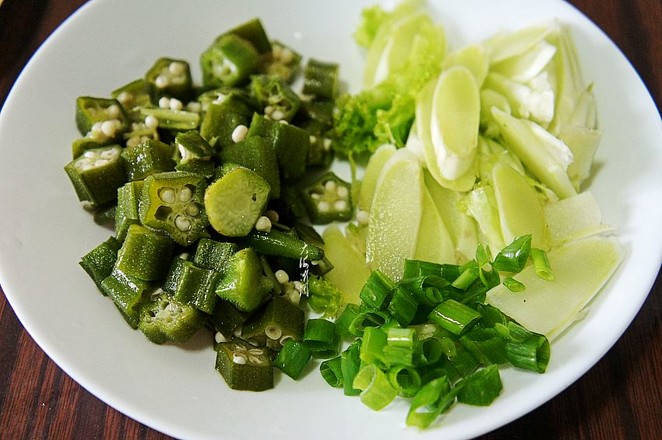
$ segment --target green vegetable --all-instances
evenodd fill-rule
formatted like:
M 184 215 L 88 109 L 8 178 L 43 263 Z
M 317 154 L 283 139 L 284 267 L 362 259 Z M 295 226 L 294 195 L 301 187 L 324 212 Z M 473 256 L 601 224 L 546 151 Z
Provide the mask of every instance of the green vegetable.
M 126 176 L 122 167 L 121 154 L 121 148 L 117 145 L 110 145 L 85 151 L 82 155 L 72 161 L 64 168 L 80 201 L 89 202 L 95 207 L 117 199 L 117 189 L 126 182 Z
M 284 341 L 285 342 L 273 361 L 273 365 L 291 378 L 296 380 L 300 378 L 308 365 L 312 357 L 312 351 L 307 345 L 299 341 L 291 340 Z
M 253 248 L 245 248 L 238 251 L 228 259 L 226 271 L 216 285 L 216 294 L 221 298 L 230 302 L 242 311 L 250 312 L 256 309 L 268 299 L 272 293 L 275 286 L 270 278 L 265 275 L 258 255 Z
M 156 60 L 152 67 L 145 73 L 145 82 L 152 98 L 153 102 L 157 102 L 160 97 L 164 96 L 176 98 L 183 101 L 187 101 L 193 96 L 193 82 L 188 61 L 164 57 Z
M 342 180 L 334 173 L 329 171 L 305 186 L 301 190 L 302 199 L 311 222 L 318 225 L 323 224 L 327 224 L 336 221 L 342 222 L 350 220 L 354 213 L 353 204 L 351 198 L 351 188 L 350 184 Z
M 140 311 L 140 318 L 138 327 L 150 341 L 159 344 L 170 342 L 179 343 L 184 342 L 191 338 L 202 326 L 204 321 L 198 311 L 190 305 L 182 303 L 171 297 L 167 293 L 163 292 L 157 296 L 142 305 Z
M 273 377 L 273 367 L 267 349 L 253 346 L 239 339 L 234 339 L 230 341 L 221 343 L 217 345 L 216 369 L 222 376 L 230 388 L 237 390 L 262 391 L 273 388 L 274 384 Z

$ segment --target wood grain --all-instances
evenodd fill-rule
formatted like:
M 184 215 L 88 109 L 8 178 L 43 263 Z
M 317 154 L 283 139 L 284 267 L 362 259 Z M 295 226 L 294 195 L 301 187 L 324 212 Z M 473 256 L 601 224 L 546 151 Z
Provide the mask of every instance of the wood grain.
M 597 365 L 560 395 L 522 418 L 482 437 L 486 440 L 509 439 L 662 439 L 662 276 L 656 283 L 638 315 L 623 336 Z M 162 440 L 168 437 L 129 418 L 103 403 L 76 383 L 51 361 L 24 330 L 5 298 L 0 291 L 0 439 L 139 439 Z M 659 109 L 662 102 L 662 2 L 658 0 L 572 0 L 572 4 L 587 15 L 610 36 L 632 63 L 649 89 Z M 14 81 L 33 53 L 58 25 L 83 4 L 82 0 L 35 1 L 19 0 L 4 0 L 0 9 L 0 106 L 4 102 Z

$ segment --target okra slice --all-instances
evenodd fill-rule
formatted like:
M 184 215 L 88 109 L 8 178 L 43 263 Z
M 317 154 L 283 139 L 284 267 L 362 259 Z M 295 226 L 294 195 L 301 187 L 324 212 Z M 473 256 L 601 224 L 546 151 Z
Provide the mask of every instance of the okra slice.
M 230 302 L 219 298 L 213 313 L 209 319 L 214 329 L 222 334 L 226 338 L 228 338 L 238 330 L 249 317 L 251 313 L 242 311 L 240 310 Z
M 270 231 L 264 232 L 254 230 L 241 240 L 244 245 L 252 247 L 261 255 L 270 256 L 282 257 L 294 259 L 300 259 L 308 261 L 318 261 L 324 258 L 324 253 L 322 249 L 297 237 L 295 233 L 289 233 L 274 229 Z
M 243 93 L 233 91 L 221 100 L 209 102 L 200 125 L 200 132 L 203 138 L 209 142 L 217 151 L 224 146 L 234 144 L 233 134 L 237 128 L 242 125 L 248 127 L 253 114 L 256 109 L 250 101 Z
M 321 120 L 310 119 L 298 125 L 309 133 L 310 139 L 310 146 L 307 159 L 307 163 L 308 167 L 315 168 L 328 169 L 334 159 L 333 140 L 328 134 L 330 126 Z
M 225 271 L 216 286 L 216 294 L 221 298 L 230 302 L 240 310 L 246 312 L 252 312 L 269 299 L 276 287 L 272 279 L 264 274 L 264 270 L 258 253 L 253 248 L 245 248 L 238 251 L 230 257 Z
M 149 227 L 164 231 L 178 244 L 186 246 L 193 243 L 200 238 L 208 236 L 207 227 L 209 223 L 205 212 L 203 199 L 206 186 L 206 180 L 203 176 L 191 173 L 172 171 L 162 173 L 152 174 L 145 179 L 139 206 L 139 213 L 142 224 Z
M 335 63 L 324 62 L 311 58 L 306 64 L 303 74 L 304 83 L 302 92 L 306 95 L 310 95 L 316 98 L 324 100 L 334 100 L 338 93 L 339 89 L 339 65 Z
M 326 224 L 336 221 L 347 221 L 351 219 L 353 214 L 353 204 L 351 198 L 351 185 L 338 177 L 335 173 L 328 171 L 310 184 L 301 189 L 301 195 L 307 210 L 309 218 L 312 223 L 317 225 Z
M 145 179 L 149 175 L 173 170 L 176 162 L 172 159 L 173 151 L 173 146 L 158 140 L 150 139 L 133 146 L 126 147 L 121 154 L 127 178 L 131 181 L 141 180 Z
M 117 204 L 115 212 L 115 235 L 118 241 L 123 242 L 128 231 L 130 225 L 135 224 L 140 224 L 139 209 L 138 207 L 143 185 L 143 180 L 134 181 L 128 182 L 117 190 Z
M 153 102 L 157 102 L 159 98 L 163 96 L 174 97 L 182 101 L 186 102 L 190 100 L 193 94 L 193 83 L 188 62 L 184 60 L 163 57 L 156 60 L 152 66 L 146 73 L 144 78 L 151 96 Z
M 290 47 L 277 40 L 271 41 L 271 51 L 262 57 L 260 65 L 260 72 L 267 75 L 281 77 L 286 83 L 291 84 L 300 71 L 302 56 Z
M 200 114 L 196 112 L 185 110 L 174 110 L 169 108 L 153 107 L 140 107 L 139 110 L 141 116 L 148 119 L 150 116 L 155 119 L 159 128 L 166 130 L 181 131 L 197 129 L 199 127 L 201 119 Z
M 253 313 L 249 319 L 243 324 L 242 328 L 241 337 L 252 345 L 265 346 L 275 351 L 279 351 L 287 340 L 302 340 L 304 329 L 304 312 L 299 307 L 283 297 L 279 295 L 275 295 L 259 310 Z
M 117 195 L 117 189 L 123 185 L 127 180 L 122 163 L 121 156 L 122 148 L 118 145 L 111 145 L 88 150 L 65 166 L 64 169 L 68 176 L 80 201 L 88 202 L 95 206 L 99 206 L 116 199 Z
M 257 173 L 243 167 L 236 167 L 211 184 L 204 195 L 204 204 L 211 226 L 219 233 L 228 237 L 241 237 L 247 235 L 255 226 L 257 221 L 264 211 L 269 198 L 271 189 L 269 184 Z
M 290 122 L 298 111 L 301 104 L 300 98 L 283 79 L 275 76 L 263 75 L 255 75 L 251 77 L 250 88 L 252 94 L 257 101 L 265 116 L 276 121 L 285 121 Z
M 99 288 L 101 288 L 101 284 L 104 279 L 111 275 L 117 259 L 117 253 L 122 244 L 114 237 L 109 237 L 108 239 L 97 246 L 81 258 L 79 264 L 85 271 Z
M 273 367 L 267 348 L 254 347 L 244 341 L 237 339 L 233 339 L 229 341 L 219 343 L 216 349 L 217 353 L 215 367 L 225 380 L 229 387 L 236 390 L 255 391 L 263 391 L 274 387 L 273 372 Z
M 310 136 L 306 131 L 292 124 L 284 124 L 268 119 L 258 113 L 254 113 L 247 135 L 249 137 L 256 136 L 266 138 L 270 143 L 276 154 L 281 179 L 286 183 L 299 181 L 306 171 L 308 151 L 310 147 Z
M 181 303 L 191 305 L 196 309 L 209 314 L 213 313 L 218 297 L 215 292 L 216 285 L 221 274 L 216 271 L 196 266 L 192 261 L 184 261 L 179 274 L 173 297 L 177 301 Z
M 185 264 L 188 260 L 186 255 L 180 255 L 180 256 L 173 258 L 166 276 L 162 283 L 161 288 L 170 295 L 174 295 L 180 280 L 180 278 L 184 270 Z
M 150 105 L 151 101 L 148 84 L 143 78 L 139 78 L 120 87 L 111 92 L 111 97 L 117 100 L 121 104 L 130 120 L 135 119 L 137 111 L 137 108 Z
M 214 88 L 222 86 L 243 86 L 257 70 L 260 57 L 258 51 L 251 41 L 233 33 L 229 33 L 220 36 L 201 54 L 200 61 L 204 86 L 208 88 Z
M 200 312 L 190 305 L 178 301 L 163 291 L 159 291 L 140 307 L 140 311 L 138 327 L 145 335 L 149 340 L 157 344 L 163 344 L 168 342 L 179 343 L 187 342 L 204 324 L 204 320 Z
M 151 230 L 141 225 L 133 224 L 129 228 L 121 248 L 119 250 L 115 268 L 128 276 L 145 281 L 155 281 L 163 278 L 166 274 L 171 262 L 174 245 L 173 240 L 169 237 Z
M 81 155 L 86 151 L 96 149 L 103 147 L 106 143 L 102 142 L 98 142 L 93 140 L 88 137 L 82 137 L 75 139 L 72 143 L 72 159 L 78 158 Z
M 276 198 L 280 197 L 280 175 L 276 153 L 266 138 L 254 136 L 256 137 L 248 137 L 241 141 L 223 147 L 220 153 L 220 158 L 223 163 L 235 164 L 250 169 L 264 179 L 269 186 L 270 190 L 269 196 Z
M 189 131 L 177 133 L 174 144 L 175 146 L 175 153 L 178 164 L 186 164 L 193 161 L 209 161 L 214 153 L 213 149 L 205 139 L 201 135 L 199 131 L 195 130 L 189 130 Z
M 125 274 L 116 268 L 114 268 L 111 274 L 102 281 L 100 287 L 103 294 L 111 299 L 126 321 L 132 328 L 137 329 L 140 318 L 140 307 L 147 299 L 152 288 L 150 283 L 132 276 Z
M 201 238 L 198 242 L 192 261 L 199 266 L 207 269 L 214 270 L 221 273 L 225 272 L 230 257 L 239 249 L 236 243 L 218 241 L 208 238 Z
M 110 98 L 102 98 L 86 96 L 81 96 L 76 99 L 76 122 L 79 132 L 84 136 L 96 142 L 103 143 L 109 143 L 118 142 L 121 138 L 122 133 L 127 129 L 127 115 L 118 100 Z
M 254 18 L 236 26 L 227 32 L 227 34 L 232 34 L 240 37 L 252 43 L 258 52 L 262 55 L 269 53 L 272 49 L 271 42 L 263 25 L 259 18 Z

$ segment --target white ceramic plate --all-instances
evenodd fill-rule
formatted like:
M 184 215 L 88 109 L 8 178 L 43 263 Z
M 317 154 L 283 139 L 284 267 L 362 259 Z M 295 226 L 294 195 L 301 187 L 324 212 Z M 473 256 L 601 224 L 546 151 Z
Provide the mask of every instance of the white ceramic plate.
M 96 396 L 122 412 L 158 430 L 179 438 L 253 439 L 257 438 L 288 439 L 311 435 L 319 439 L 470 438 L 502 426 L 551 399 L 593 366 L 623 333 L 647 296 L 659 269 L 662 256 L 662 132 L 659 115 L 643 84 L 625 58 L 598 28 L 569 5 L 561 0 L 498 0 L 449 0 L 433 2 L 434 15 L 446 27 L 452 47 L 483 39 L 497 31 L 514 29 L 555 17 L 572 26 L 586 78 L 594 80 L 604 138 L 597 157 L 598 166 L 591 188 L 604 212 L 604 221 L 618 226 L 628 256 L 613 280 L 594 302 L 588 317 L 555 343 L 547 374 L 539 375 L 506 370 L 503 375 L 505 392 L 490 408 L 455 407 L 436 429 L 420 432 L 403 427 L 407 405 L 395 403 L 379 414 L 326 385 L 315 371 L 300 382 L 282 378 L 274 390 L 262 393 L 231 392 L 214 369 L 214 354 L 203 335 L 185 347 L 151 345 L 140 332 L 130 330 L 107 298 L 102 297 L 78 264 L 79 258 L 112 233 L 95 225 L 79 205 L 62 167 L 70 160 L 70 143 L 77 135 L 74 120 L 74 101 L 78 95 L 107 96 L 114 88 L 141 76 L 156 58 L 163 55 L 190 59 L 198 79 L 197 58 L 219 32 L 259 15 L 271 36 L 292 45 L 304 55 L 341 63 L 342 75 L 356 91 L 363 58 L 351 37 L 362 8 L 372 1 L 336 0 L 332 2 L 216 0 L 197 1 L 153 0 L 95 0 L 83 7 L 48 39 L 26 68 L 8 98 L 0 120 L 0 207 L 0 282 L 20 321 L 45 352 L 66 372 Z

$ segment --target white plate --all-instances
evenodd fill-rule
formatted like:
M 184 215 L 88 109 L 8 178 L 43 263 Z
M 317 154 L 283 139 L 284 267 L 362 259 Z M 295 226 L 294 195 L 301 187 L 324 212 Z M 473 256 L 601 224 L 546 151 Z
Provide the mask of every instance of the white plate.
M 436 429 L 420 433 L 404 427 L 405 405 L 396 403 L 378 414 L 326 384 L 314 370 L 300 382 L 282 378 L 274 390 L 262 393 L 231 392 L 213 368 L 215 355 L 202 335 L 185 348 L 150 344 L 140 332 L 130 330 L 107 298 L 102 297 L 77 263 L 80 257 L 112 233 L 94 224 L 78 203 L 62 167 L 70 160 L 70 143 L 77 135 L 74 123 L 74 101 L 78 95 L 107 96 L 111 90 L 142 75 L 159 55 L 189 59 L 198 79 L 197 57 L 218 33 L 258 15 L 271 36 L 292 45 L 304 55 L 341 63 L 342 75 L 356 91 L 363 55 L 351 39 L 362 7 L 373 1 L 337 0 L 332 2 L 216 0 L 197 1 L 153 0 L 97 0 L 85 5 L 47 40 L 23 72 L 7 100 L 0 121 L 0 207 L 0 280 L 6 295 L 23 325 L 49 356 L 74 379 L 105 402 L 133 418 L 163 432 L 179 438 L 253 439 L 257 438 L 288 439 L 310 434 L 319 439 L 358 438 L 471 438 L 508 423 L 554 397 L 594 365 L 617 340 L 638 311 L 653 283 L 662 261 L 662 129 L 656 108 L 636 73 L 608 38 L 593 24 L 565 2 L 558 0 L 503 0 L 495 3 L 482 0 L 449 0 L 433 2 L 435 17 L 446 26 L 452 47 L 484 38 L 500 30 L 515 29 L 556 16 L 572 26 L 586 78 L 594 80 L 604 138 L 597 157 L 598 167 L 591 188 L 604 212 L 605 222 L 618 226 L 628 256 L 613 280 L 592 305 L 589 316 L 554 344 L 548 373 L 541 375 L 506 370 L 503 375 L 505 392 L 490 408 L 455 407 Z

